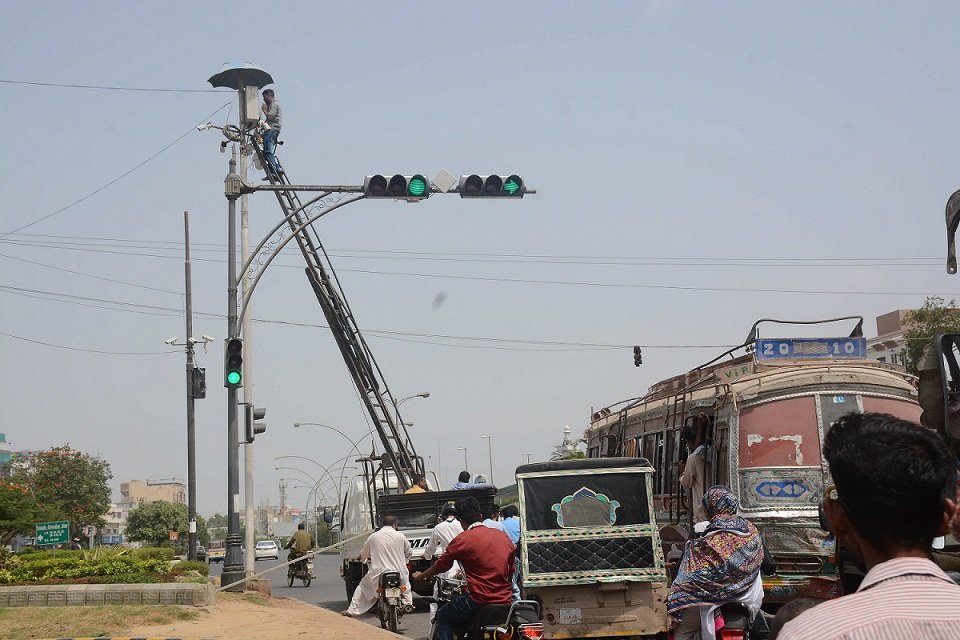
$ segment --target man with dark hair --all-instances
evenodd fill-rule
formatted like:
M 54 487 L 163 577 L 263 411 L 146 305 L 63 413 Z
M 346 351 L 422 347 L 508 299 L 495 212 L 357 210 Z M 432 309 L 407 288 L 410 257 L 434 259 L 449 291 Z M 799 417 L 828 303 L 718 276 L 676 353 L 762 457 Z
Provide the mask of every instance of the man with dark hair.
M 412 555 L 412 548 L 409 539 L 397 530 L 397 518 L 393 515 L 385 515 L 382 519 L 382 527 L 367 538 L 360 553 L 360 561 L 369 563 L 369 568 L 356 589 L 347 610 L 340 612 L 346 616 L 357 616 L 366 612 L 376 603 L 380 575 L 386 571 L 395 571 L 400 573 L 401 587 L 401 599 L 405 607 L 412 609 L 413 603 L 407 564 Z
M 521 599 L 521 591 L 519 585 L 520 560 L 519 555 L 520 527 L 519 510 L 516 505 L 511 504 L 503 507 L 500 512 L 504 531 L 513 544 L 517 545 L 518 549 L 518 553 L 515 571 L 512 580 L 512 593 L 513 601 L 517 601 Z
M 816 606 L 782 627 L 779 640 L 819 640 L 877 638 L 888 640 L 912 640 L 916 638 L 960 639 L 960 589 L 930 558 L 932 538 L 945 533 L 956 506 L 952 499 L 953 471 L 944 441 L 934 433 L 918 425 L 886 414 L 848 414 L 842 417 L 825 436 L 823 452 L 836 486 L 825 491 L 824 512 L 838 544 L 844 546 L 867 573 L 857 592 Z
M 414 474 L 412 478 L 413 482 L 412 486 L 403 493 L 405 494 L 423 493 L 429 490 L 428 484 L 425 476 L 421 474 Z
M 281 169 L 275 154 L 279 134 L 282 124 L 282 112 L 279 104 L 272 89 L 265 89 L 262 94 L 264 101 L 262 108 L 264 115 L 263 151 L 266 162 L 264 169 L 268 175 L 263 179 L 268 180 L 271 174 L 276 177 L 280 174 Z
M 496 529 L 506 533 L 502 523 L 500 520 L 500 510 L 499 506 L 492 502 L 481 505 L 481 516 L 484 526 Z
M 446 502 L 441 509 L 441 521 L 435 525 L 424 549 L 423 559 L 429 561 L 436 557 L 441 556 L 454 538 L 463 532 L 463 528 L 458 519 L 454 502 Z M 454 562 L 449 570 L 441 574 L 448 578 L 454 578 L 461 569 L 459 563 Z M 430 617 L 432 622 L 435 615 L 438 605 L 434 602 L 430 602 Z M 434 596 L 439 596 L 439 585 L 434 583 Z
M 469 471 L 461 471 L 458 477 L 458 481 L 452 486 L 452 490 L 484 489 L 493 487 L 493 484 L 481 483 L 470 483 L 470 475 Z
M 457 596 L 438 610 L 436 617 L 439 640 L 452 640 L 455 629 L 472 618 L 482 606 L 490 604 L 511 604 L 511 579 L 513 574 L 515 547 L 503 533 L 484 526 L 481 520 L 480 507 L 476 498 L 468 497 L 456 501 L 456 511 L 464 531 L 453 539 L 441 557 L 428 570 L 413 575 L 414 580 L 429 580 L 439 573 L 449 570 L 454 561 L 459 561 L 466 575 L 468 592 Z
M 678 461 L 677 466 L 680 473 L 680 483 L 683 488 L 690 491 L 690 501 L 692 506 L 694 523 L 702 522 L 708 520 L 703 503 L 703 497 L 705 490 L 705 444 L 697 446 L 698 428 L 694 423 L 683 427 L 682 436 L 689 453 L 686 462 Z

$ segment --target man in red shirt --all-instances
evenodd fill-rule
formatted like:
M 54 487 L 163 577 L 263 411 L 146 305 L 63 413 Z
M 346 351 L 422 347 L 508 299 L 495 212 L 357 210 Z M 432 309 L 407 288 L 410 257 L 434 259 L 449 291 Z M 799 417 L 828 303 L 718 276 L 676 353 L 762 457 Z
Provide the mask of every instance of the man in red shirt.
M 482 606 L 492 604 L 510 604 L 512 599 L 512 577 L 514 572 L 515 546 L 503 532 L 483 525 L 478 501 L 473 496 L 456 501 L 455 509 L 464 531 L 455 537 L 444 552 L 427 571 L 412 574 L 413 580 L 428 580 L 449 569 L 454 561 L 460 562 L 466 575 L 468 592 L 453 598 L 450 602 L 439 608 L 436 617 L 439 640 L 453 640 L 454 630 L 471 619 Z

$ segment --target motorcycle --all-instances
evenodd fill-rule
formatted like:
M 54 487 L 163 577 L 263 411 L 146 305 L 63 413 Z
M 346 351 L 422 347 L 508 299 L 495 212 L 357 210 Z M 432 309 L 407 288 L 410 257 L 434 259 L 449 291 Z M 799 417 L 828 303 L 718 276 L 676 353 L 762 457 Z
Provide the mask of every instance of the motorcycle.
M 303 586 L 309 587 L 312 580 L 313 560 L 312 556 L 306 556 L 288 565 L 288 573 L 287 575 L 288 587 L 292 587 L 296 578 L 302 581 Z
M 539 602 L 532 600 L 520 600 L 508 604 L 484 605 L 475 616 L 455 632 L 459 640 L 483 640 L 487 637 L 491 640 L 544 640 L 544 627 L 541 621 L 541 610 Z M 464 591 L 465 583 L 462 579 L 437 576 L 437 596 L 421 598 L 425 601 L 437 603 L 441 607 Z M 434 618 L 431 624 L 430 634 L 427 640 L 438 640 L 438 626 Z
M 408 588 L 402 586 L 400 573 L 395 571 L 386 571 L 379 576 L 379 585 L 377 591 L 378 598 L 377 602 L 379 619 L 381 627 L 396 634 L 399 621 L 406 609 L 402 602 L 402 593 Z

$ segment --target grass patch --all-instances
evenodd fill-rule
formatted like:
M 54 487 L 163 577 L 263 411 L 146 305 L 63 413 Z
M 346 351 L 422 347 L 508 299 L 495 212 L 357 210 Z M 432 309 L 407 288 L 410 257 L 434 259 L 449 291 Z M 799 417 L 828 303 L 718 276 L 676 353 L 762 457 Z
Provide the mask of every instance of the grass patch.
M 74 636 L 109 636 L 124 632 L 134 627 L 140 626 L 169 624 L 174 622 L 197 619 L 200 614 L 192 607 L 164 605 L 112 605 L 106 606 L 50 607 L 30 607 L 0 608 L 0 640 L 23 638 L 40 638 Z
M 236 594 L 240 599 L 247 602 L 261 606 L 268 607 L 272 606 L 271 601 L 258 593 L 244 593 L 242 594 Z M 222 593 L 216 597 L 221 597 Z

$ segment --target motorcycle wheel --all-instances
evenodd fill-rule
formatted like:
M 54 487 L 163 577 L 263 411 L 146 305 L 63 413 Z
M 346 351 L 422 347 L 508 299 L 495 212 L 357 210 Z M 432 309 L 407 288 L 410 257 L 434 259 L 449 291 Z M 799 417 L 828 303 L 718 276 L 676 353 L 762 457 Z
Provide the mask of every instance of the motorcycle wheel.
M 396 633 L 398 625 L 398 605 L 388 605 L 388 627 L 390 632 Z
M 288 574 L 288 587 L 292 587 L 294 582 L 294 577 L 292 574 Z
M 307 577 L 302 579 L 303 585 L 305 587 L 309 587 L 311 583 L 312 579 L 313 578 L 309 576 Z

